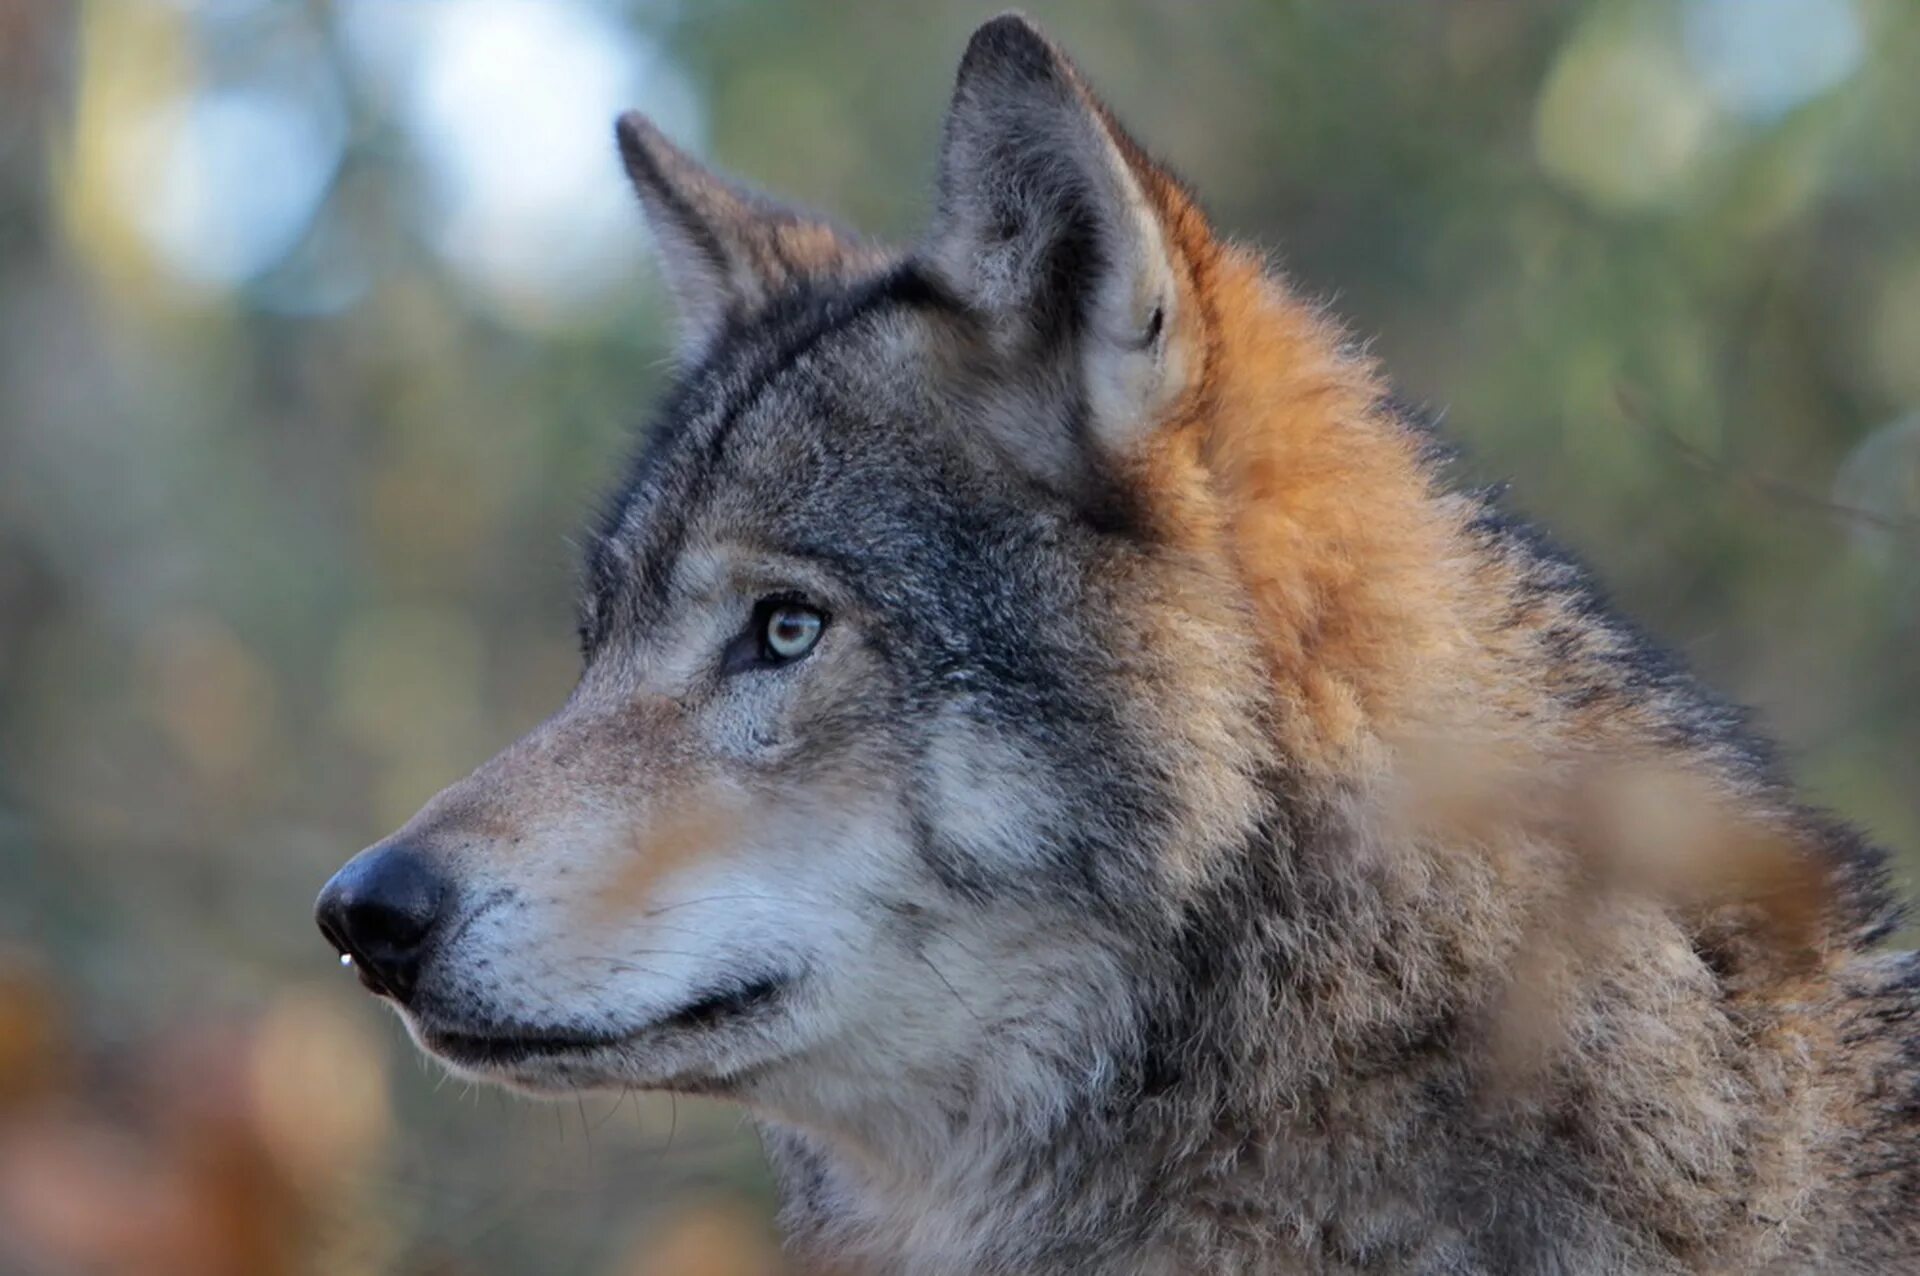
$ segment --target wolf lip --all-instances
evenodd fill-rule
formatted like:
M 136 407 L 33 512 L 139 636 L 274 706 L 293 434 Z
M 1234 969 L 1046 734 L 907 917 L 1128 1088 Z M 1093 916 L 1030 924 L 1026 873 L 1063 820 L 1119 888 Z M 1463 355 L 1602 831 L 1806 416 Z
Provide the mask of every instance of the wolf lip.
M 684 1005 L 652 1026 L 658 1028 L 700 1029 L 714 1026 L 729 1019 L 750 1014 L 774 1001 L 792 981 L 792 976 L 769 975 L 710 992 Z
M 590 1053 L 627 1044 L 644 1035 L 676 1030 L 696 1031 L 709 1029 L 730 1020 L 751 1014 L 775 1000 L 793 980 L 787 976 L 769 976 L 711 991 L 656 1019 L 629 1031 L 596 1033 L 528 1026 L 505 1026 L 493 1031 L 473 1031 L 422 1024 L 422 1032 L 432 1050 L 454 1061 L 476 1066 L 505 1067 L 538 1059 Z
M 621 1035 L 606 1035 L 526 1032 L 480 1033 L 450 1031 L 428 1028 L 424 1034 L 429 1044 L 436 1052 L 456 1061 L 472 1065 L 508 1066 L 535 1058 L 584 1053 L 617 1045 L 627 1039 Z

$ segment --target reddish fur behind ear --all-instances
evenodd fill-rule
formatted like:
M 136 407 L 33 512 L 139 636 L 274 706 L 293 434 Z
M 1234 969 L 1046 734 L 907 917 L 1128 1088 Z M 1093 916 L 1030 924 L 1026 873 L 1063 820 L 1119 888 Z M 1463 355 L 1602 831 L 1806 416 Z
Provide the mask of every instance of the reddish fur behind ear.
M 1371 368 L 1340 349 L 1340 335 L 1330 323 L 1268 281 L 1257 265 L 1234 253 L 1217 270 L 1212 309 L 1217 319 L 1218 390 L 1201 451 L 1230 520 L 1232 548 L 1253 598 L 1259 627 L 1271 655 L 1300 756 L 1329 765 L 1357 746 L 1368 723 L 1408 712 L 1406 679 L 1459 647 L 1458 612 L 1446 586 L 1450 531 L 1435 510 L 1416 440 L 1383 410 L 1381 388 Z
M 1171 179 L 1156 173 L 1151 187 L 1183 266 L 1201 373 L 1140 458 L 1138 475 L 1164 525 L 1177 539 L 1227 553 L 1245 587 L 1275 685 L 1280 749 L 1293 763 L 1323 775 L 1348 769 L 1370 734 L 1418 713 L 1411 699 L 1417 672 L 1446 666 L 1462 646 L 1460 594 L 1453 586 L 1456 530 L 1433 496 L 1417 438 L 1387 412 L 1381 383 L 1369 363 L 1345 349 L 1340 329 L 1269 276 L 1257 257 L 1214 240 L 1201 213 Z

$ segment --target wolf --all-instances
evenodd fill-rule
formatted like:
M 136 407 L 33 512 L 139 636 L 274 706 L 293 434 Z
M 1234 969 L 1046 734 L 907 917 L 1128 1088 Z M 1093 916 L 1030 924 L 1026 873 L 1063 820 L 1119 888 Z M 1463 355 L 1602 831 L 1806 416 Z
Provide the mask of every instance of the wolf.
M 911 247 L 880 246 L 717 175 L 632 114 L 615 131 L 682 316 L 677 376 L 585 552 L 579 683 L 555 715 L 340 869 L 317 901 L 320 928 L 428 1052 L 459 1073 L 541 1094 L 633 1086 L 736 1100 L 760 1126 L 795 1254 L 820 1271 L 894 1273 L 1475 1273 L 1884 1272 L 1920 1270 L 1920 963 L 1879 947 L 1899 918 L 1878 848 L 1796 798 L 1744 721 L 1604 605 L 1581 571 L 1484 493 L 1449 485 L 1444 451 L 1329 315 L 1212 227 L 1191 193 L 1126 134 L 1069 61 L 1025 19 L 1004 16 L 971 38 L 943 129 L 932 227 Z

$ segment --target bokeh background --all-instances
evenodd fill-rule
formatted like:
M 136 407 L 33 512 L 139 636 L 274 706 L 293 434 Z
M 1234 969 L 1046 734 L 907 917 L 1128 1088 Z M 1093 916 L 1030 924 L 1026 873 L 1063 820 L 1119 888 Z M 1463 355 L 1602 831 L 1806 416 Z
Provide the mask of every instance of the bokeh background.
M 505 0 L 0 0 L 0 1273 L 770 1273 L 769 1194 L 752 1137 L 729 1110 L 650 1097 L 543 1106 L 444 1084 L 332 961 L 307 912 L 331 868 L 559 703 L 573 672 L 571 545 L 665 373 L 669 315 L 609 139 L 614 113 L 635 104 L 721 165 L 876 232 L 909 235 L 925 214 L 939 117 L 964 36 L 995 4 Z M 1197 184 L 1220 225 L 1271 248 L 1303 288 L 1331 299 L 1392 369 L 1401 396 L 1444 416 L 1466 480 L 1515 479 L 1515 503 L 1596 564 L 1619 598 L 1781 737 L 1804 786 L 1899 848 L 1910 885 L 1920 848 L 1920 7 L 1907 0 L 1539 0 L 1030 3 L 1140 136 Z

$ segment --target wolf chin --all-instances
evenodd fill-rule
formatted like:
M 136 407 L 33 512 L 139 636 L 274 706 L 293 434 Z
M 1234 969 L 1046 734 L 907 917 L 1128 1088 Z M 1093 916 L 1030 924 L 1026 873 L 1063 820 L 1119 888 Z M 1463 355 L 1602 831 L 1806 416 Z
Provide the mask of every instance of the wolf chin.
M 586 552 L 579 684 L 556 715 L 341 869 L 319 899 L 320 926 L 427 1050 L 460 1073 L 540 1093 L 635 1086 L 732 1098 L 759 1120 L 796 1254 L 825 1271 L 891 1273 L 1884 1272 L 1920 1270 L 1920 964 L 1873 948 L 1896 921 L 1879 850 L 1794 798 L 1738 718 L 1599 604 L 1578 570 L 1481 495 L 1447 487 L 1443 453 L 1321 311 L 1212 229 L 1192 196 L 1125 134 L 1064 57 L 1023 19 L 1002 17 L 974 35 L 942 134 L 934 225 L 911 249 L 879 247 L 721 178 L 632 115 L 616 131 L 683 318 L 678 375 Z

